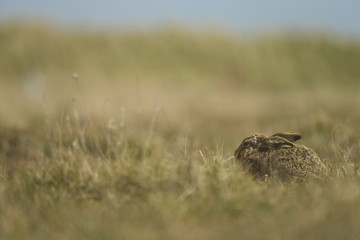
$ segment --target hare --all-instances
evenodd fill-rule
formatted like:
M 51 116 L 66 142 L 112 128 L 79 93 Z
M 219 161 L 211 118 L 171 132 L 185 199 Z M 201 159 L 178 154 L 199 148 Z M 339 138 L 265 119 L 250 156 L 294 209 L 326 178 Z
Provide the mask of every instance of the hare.
M 304 181 L 310 176 L 315 176 L 319 173 L 325 173 L 326 167 L 317 155 L 315 151 L 303 145 L 294 143 L 301 138 L 301 135 L 297 133 L 284 132 L 282 133 L 277 133 L 269 137 L 265 135 L 256 133 L 248 138 L 246 137 L 234 153 L 235 158 L 241 162 L 255 177 L 260 178 L 269 177 L 273 179 L 277 179 L 283 181 Z

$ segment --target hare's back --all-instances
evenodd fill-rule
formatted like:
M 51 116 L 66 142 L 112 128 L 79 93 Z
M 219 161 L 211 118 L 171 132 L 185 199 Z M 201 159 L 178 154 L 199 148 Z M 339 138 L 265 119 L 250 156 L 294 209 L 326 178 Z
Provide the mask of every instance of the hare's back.
M 294 147 L 290 148 L 277 149 L 271 152 L 270 154 L 271 168 L 271 172 L 279 177 L 284 179 L 294 177 L 300 178 L 304 178 L 313 173 L 316 173 L 323 170 L 325 167 L 324 165 L 315 152 L 311 149 L 305 146 L 301 145 L 295 145 Z

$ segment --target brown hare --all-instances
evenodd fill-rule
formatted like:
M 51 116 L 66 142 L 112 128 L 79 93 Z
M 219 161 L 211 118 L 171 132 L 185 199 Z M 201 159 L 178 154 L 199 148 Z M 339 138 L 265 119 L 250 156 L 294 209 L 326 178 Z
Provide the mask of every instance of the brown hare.
M 303 181 L 311 176 L 316 176 L 316 174 L 325 173 L 326 167 L 317 155 L 314 150 L 302 145 L 294 143 L 301 138 L 301 134 L 295 133 L 284 132 L 275 134 L 269 137 L 265 135 L 256 133 L 249 137 L 244 139 L 240 146 L 236 150 L 234 156 L 256 177 L 262 179 L 266 177 L 283 181 Z

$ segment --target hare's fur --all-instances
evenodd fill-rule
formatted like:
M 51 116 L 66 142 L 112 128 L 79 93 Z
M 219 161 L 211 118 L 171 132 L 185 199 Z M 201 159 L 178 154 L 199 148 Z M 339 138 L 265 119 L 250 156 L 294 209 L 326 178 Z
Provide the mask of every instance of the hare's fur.
M 269 137 L 265 135 L 256 133 L 248 138 L 245 138 L 235 152 L 236 159 L 240 161 L 252 174 L 258 178 L 264 178 L 269 177 L 273 179 L 278 179 L 284 181 L 302 181 L 311 176 L 316 176 L 325 173 L 326 167 L 317 155 L 315 151 L 303 145 L 294 143 L 301 138 L 301 134 L 285 132 L 275 134 Z

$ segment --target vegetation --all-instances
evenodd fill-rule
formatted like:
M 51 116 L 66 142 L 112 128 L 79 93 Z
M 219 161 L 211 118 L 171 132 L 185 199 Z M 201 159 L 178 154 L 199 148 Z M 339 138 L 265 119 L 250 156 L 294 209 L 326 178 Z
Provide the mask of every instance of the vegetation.
M 8 81 L 24 81 L 29 75 L 39 73 L 46 75 L 64 77 L 74 71 L 84 74 L 89 79 L 105 79 L 111 82 L 125 77 L 144 76 L 148 79 L 157 79 L 169 81 L 206 79 L 210 81 L 224 81 L 243 86 L 270 88 L 301 87 L 309 88 L 315 85 L 328 84 L 336 84 L 341 81 L 343 86 L 356 84 L 360 76 L 360 46 L 357 41 L 341 39 L 324 35 L 298 34 L 257 37 L 236 37 L 214 31 L 205 31 L 198 33 L 172 28 L 149 32 L 132 30 L 127 30 L 120 32 L 99 32 L 68 30 L 62 30 L 58 28 L 47 28 L 40 25 L 8 24 L 0 27 L 0 45 L 2 56 L 0 63 L 1 77 Z
M 238 37 L 218 32 L 193 32 L 175 29 L 112 32 L 80 31 L 21 24 L 3 24 L 0 29 L 0 239 L 265 239 L 356 239 L 360 212 L 360 101 L 358 96 L 360 71 L 360 43 L 355 40 L 347 40 L 329 36 L 304 34 L 276 36 Z M 234 151 L 243 139 L 256 131 L 269 134 L 281 131 L 297 131 L 303 134 L 302 143 L 315 149 L 330 170 L 329 177 L 301 184 L 257 181 L 250 177 L 232 157 Z

